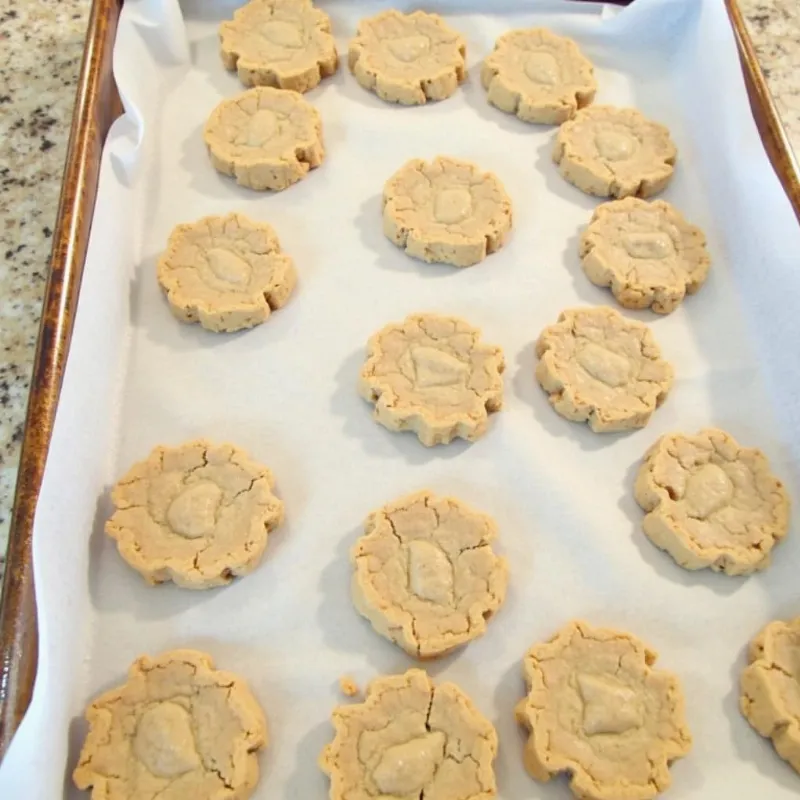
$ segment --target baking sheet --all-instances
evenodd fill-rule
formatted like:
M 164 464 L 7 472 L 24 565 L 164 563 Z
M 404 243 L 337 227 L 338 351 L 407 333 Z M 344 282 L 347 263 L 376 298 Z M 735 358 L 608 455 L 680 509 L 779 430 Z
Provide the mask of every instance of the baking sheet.
M 800 233 L 752 122 L 732 33 L 721 1 L 639 0 L 626 12 L 591 4 L 528 2 L 473 3 L 459 0 L 431 4 L 467 37 L 470 80 L 449 101 L 420 108 L 392 108 L 360 88 L 344 68 L 307 97 L 322 112 L 328 156 L 323 166 L 287 192 L 267 196 L 242 189 L 210 168 L 200 133 L 210 109 L 241 86 L 218 62 L 216 27 L 238 2 L 127 0 L 115 49 L 115 71 L 128 112 L 109 137 L 73 341 L 35 527 L 34 562 L 40 621 L 40 664 L 32 705 L 0 769 L 0 798 L 75 798 L 68 778 L 85 732 L 81 710 L 92 696 L 120 682 L 136 655 L 185 645 L 210 651 L 220 666 L 245 676 L 268 713 L 272 735 L 255 798 L 328 796 L 315 759 L 332 734 L 326 719 L 339 698 L 336 679 L 347 672 L 363 684 L 376 674 L 407 669 L 413 661 L 373 632 L 350 606 L 348 553 L 367 512 L 421 486 L 460 496 L 496 518 L 512 569 L 509 597 L 484 638 L 427 669 L 462 686 L 497 727 L 502 748 L 496 763 L 500 798 L 568 798 L 566 782 L 537 785 L 524 773 L 512 708 L 523 692 L 519 661 L 525 650 L 575 616 L 632 631 L 661 653 L 660 665 L 681 675 L 695 747 L 674 769 L 670 798 L 795 798 L 800 780 L 737 713 L 737 683 L 747 641 L 768 619 L 800 613 L 797 533 L 777 550 L 773 568 L 747 580 L 684 572 L 645 540 L 631 490 L 636 464 L 649 444 L 666 431 L 717 425 L 764 449 L 797 498 L 800 449 L 798 327 L 794 298 L 800 297 Z M 565 306 L 614 302 L 583 278 L 577 256 L 577 238 L 597 202 L 562 181 L 550 159 L 554 129 L 528 126 L 486 105 L 478 63 L 507 28 L 541 24 L 575 37 L 597 66 L 600 102 L 634 105 L 669 126 L 681 152 L 676 177 L 664 196 L 706 230 L 715 266 L 703 291 L 666 319 L 642 312 L 678 375 L 673 392 L 646 429 L 626 436 L 598 436 L 555 415 L 533 377 L 533 341 Z M 256 573 L 222 590 L 191 594 L 171 586 L 150 589 L 124 565 L 103 532 L 113 480 L 156 445 L 200 436 L 239 443 L 274 470 L 288 515 Z M 506 405 L 481 441 L 426 450 L 411 435 L 392 434 L 376 425 L 354 389 L 367 337 L 380 326 L 421 309 L 457 314 L 477 325 L 507 354 Z M 155 261 L 173 225 L 232 209 L 272 223 L 298 267 L 300 282 L 291 302 L 259 329 L 222 337 L 174 321 L 155 282 Z M 414 262 L 383 238 L 379 227 L 382 182 L 407 159 L 441 153 L 473 160 L 500 176 L 514 202 L 516 226 L 507 246 L 478 267 L 462 271 Z M 388 6 L 387 2 L 326 2 L 342 54 L 358 19 Z

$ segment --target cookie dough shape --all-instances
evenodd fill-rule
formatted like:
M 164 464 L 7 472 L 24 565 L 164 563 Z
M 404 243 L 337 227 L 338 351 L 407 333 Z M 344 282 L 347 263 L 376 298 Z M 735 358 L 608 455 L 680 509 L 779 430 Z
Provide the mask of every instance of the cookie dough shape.
M 573 117 L 578 109 L 585 107 L 593 101 L 597 88 L 592 65 L 573 40 L 559 36 L 544 28 L 511 30 L 497 40 L 494 51 L 484 62 L 481 73 L 482 83 L 488 94 L 488 102 L 501 110 L 515 115 L 525 122 L 545 124 L 560 124 Z
M 502 374 L 505 365 L 501 348 L 480 343 L 480 331 L 459 318 L 424 313 L 411 315 L 401 323 L 390 324 L 371 337 L 368 344 L 367 359 L 360 375 L 359 390 L 362 397 L 375 405 L 374 419 L 392 431 L 413 431 L 424 445 L 447 444 L 457 437 L 475 441 L 487 431 L 489 414 L 500 410 L 503 402 Z
M 427 262 L 447 263 L 460 267 L 473 266 L 501 248 L 512 225 L 511 201 L 499 179 L 493 173 L 481 171 L 474 163 L 438 156 L 431 163 L 417 158 L 409 161 L 386 182 L 383 195 L 383 227 L 385 235 L 409 255 Z
M 446 24 L 440 15 L 416 11 L 408 15 L 392 9 L 362 20 L 349 47 L 349 68 L 361 86 L 375 93 L 384 101 L 406 105 L 424 104 L 430 100 L 442 100 L 452 95 L 466 76 L 465 60 L 466 46 L 464 39 Z
M 486 625 L 505 599 L 508 569 L 506 561 L 493 553 L 491 543 L 496 536 L 496 523 L 453 498 L 439 498 L 429 491 L 421 491 L 390 503 L 367 518 L 364 533 L 352 550 L 352 559 L 355 570 L 352 586 L 353 601 L 359 612 L 370 621 L 374 629 L 413 656 L 424 659 L 439 657 L 485 633 Z
M 570 622 L 551 641 L 533 646 L 524 657 L 523 672 L 529 694 L 516 708 L 517 721 L 530 733 L 524 755 L 526 769 L 537 780 L 546 782 L 559 773 L 569 773 L 572 793 L 582 800 L 648 800 L 667 789 L 672 780 L 668 768 L 672 761 L 685 756 L 691 748 L 691 737 L 684 719 L 684 699 L 676 676 L 653 668 L 658 655 L 630 634 L 609 629 L 593 628 L 583 622 Z
M 267 745 L 267 728 L 263 712 L 243 680 L 232 673 L 215 670 L 210 656 L 193 650 L 174 650 L 152 658 L 141 656 L 130 667 L 127 683 L 98 697 L 86 710 L 89 730 L 72 778 L 79 789 L 91 789 L 91 800 L 156 800 L 160 798 L 191 798 L 195 800 L 245 800 L 251 796 L 259 777 L 257 751 Z
M 284 510 L 282 502 L 272 493 L 274 478 L 267 468 L 253 461 L 242 451 L 228 444 L 215 444 L 198 439 L 173 448 L 161 446 L 155 448 L 146 460 L 135 464 L 113 489 L 111 495 L 115 510 L 105 527 L 106 533 L 116 540 L 121 557 L 151 584 L 171 581 L 188 589 L 205 589 L 229 583 L 234 577 L 248 574 L 258 565 L 266 547 L 268 535 L 282 522 Z
M 789 500 L 784 485 L 771 473 L 767 457 L 758 449 L 741 447 L 732 436 L 721 430 L 705 429 L 696 435 L 672 434 L 661 438 L 650 448 L 640 469 L 635 486 L 635 499 L 647 513 L 643 522 L 644 532 L 655 545 L 670 554 L 680 566 L 692 570 L 707 568 L 733 575 L 745 575 L 769 566 L 771 550 L 787 533 L 789 521 Z
M 493 762 L 497 752 L 497 736 L 495 730 L 460 689 L 452 683 L 434 684 L 424 670 L 412 669 L 402 675 L 381 677 L 370 683 L 364 703 L 335 708 L 332 715 L 335 737 L 322 753 L 319 766 L 331 778 L 330 800 L 360 799 L 437 800 L 488 800 L 497 796 Z
M 672 178 L 677 155 L 677 150 L 666 127 L 647 119 L 636 109 L 607 106 L 593 106 L 578 111 L 572 119 L 562 125 L 558 132 L 553 157 L 563 177 L 582 191 L 595 196 L 622 198 L 629 196 L 650 197 L 662 191 Z
M 220 27 L 221 56 L 224 66 L 230 70 L 236 70 L 241 81 L 247 86 L 268 86 L 305 93 L 317 86 L 322 78 L 335 74 L 338 64 L 338 57 L 328 15 L 314 7 L 311 0 L 250 0 L 244 6 L 236 10 L 232 20 L 223 22 Z
M 761 736 L 771 738 L 778 754 L 800 774 L 800 616 L 788 622 L 774 621 L 766 626 L 750 645 L 748 657 L 748 665 L 742 674 L 740 708 L 746 719 Z
M 205 126 L 204 137 L 213 166 L 221 173 L 235 178 L 238 184 L 256 190 L 282 190 L 304 178 L 311 169 L 321 166 L 324 156 L 321 119 L 316 109 L 297 92 L 259 86 L 248 90 L 222 102 L 214 109 Z
M 230 332 L 252 327 L 265 321 L 273 311 L 285 305 L 296 283 L 296 272 L 292 259 L 282 252 L 275 232 L 269 225 L 253 221 L 241 214 L 229 214 L 221 217 L 206 217 L 194 223 L 179 225 L 172 231 L 165 251 L 158 262 L 157 271 L 159 284 L 166 293 L 171 310 L 179 320 L 190 323 L 198 322 L 206 329 L 217 332 Z
M 536 345 L 536 354 L 539 358 L 535 374 L 556 412 L 570 421 L 587 422 L 594 432 L 612 432 L 644 427 L 657 407 L 662 404 L 672 386 L 673 374 L 671 366 L 661 358 L 661 353 L 648 327 L 637 321 L 626 318 L 607 306 L 566 310 L 560 314 L 557 323 L 544 329 Z
M 675 310 L 687 294 L 695 294 L 706 280 L 710 265 L 705 236 L 699 228 L 687 222 L 674 206 L 660 200 L 650 202 L 631 197 L 599 205 L 580 241 L 580 255 L 584 272 L 595 285 L 609 287 L 622 307 L 633 309 L 651 308 L 655 313 L 668 314 Z

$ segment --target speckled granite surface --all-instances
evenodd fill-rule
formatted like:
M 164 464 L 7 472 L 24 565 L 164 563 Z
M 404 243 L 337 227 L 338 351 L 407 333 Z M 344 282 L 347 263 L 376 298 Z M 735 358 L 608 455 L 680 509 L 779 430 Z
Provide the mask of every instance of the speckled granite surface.
M 90 0 L 48 0 L 42 3 L 29 0 L 0 0 L 0 221 L 0 351 L 0 554 L 5 551 L 26 403 L 63 164 Z M 796 0 L 740 0 L 769 83 L 796 151 L 800 153 L 800 2 Z

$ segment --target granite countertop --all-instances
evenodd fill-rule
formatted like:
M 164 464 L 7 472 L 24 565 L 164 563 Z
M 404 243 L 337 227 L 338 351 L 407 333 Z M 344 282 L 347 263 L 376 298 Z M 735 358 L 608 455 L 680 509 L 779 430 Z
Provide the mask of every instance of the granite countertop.
M 74 97 L 90 0 L 63 0 L 47 3 L 33 3 L 22 0 L 0 0 L 0 44 L 5 56 L 0 65 L 0 220 L 0 250 L 4 255 L 0 271 L 0 339 L 3 355 L 0 365 L 0 555 L 5 550 L 39 318 Z M 795 0 L 739 0 L 772 92 L 794 148 L 800 154 L 800 4 Z

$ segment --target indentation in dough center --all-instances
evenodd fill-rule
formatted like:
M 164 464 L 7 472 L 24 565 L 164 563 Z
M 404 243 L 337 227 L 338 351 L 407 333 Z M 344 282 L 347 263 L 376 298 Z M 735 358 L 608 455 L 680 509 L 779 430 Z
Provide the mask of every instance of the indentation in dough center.
M 409 588 L 418 597 L 442 605 L 451 603 L 454 579 L 452 566 L 444 552 L 437 546 L 426 541 L 420 540 L 410 541 L 408 548 L 409 552 L 408 574 L 409 578 Z
M 430 41 L 427 36 L 419 34 L 388 40 L 387 45 L 391 53 L 399 60 L 405 63 L 410 63 L 417 60 L 422 56 L 428 53 L 430 49 Z
M 441 731 L 435 731 L 403 743 L 387 748 L 373 772 L 373 780 L 382 794 L 397 796 L 405 796 L 421 792 L 434 776 L 437 768 L 444 758 L 445 736 Z
M 607 349 L 592 342 L 587 342 L 578 347 L 576 355 L 577 360 L 581 367 L 593 377 L 610 387 L 615 388 L 626 384 L 630 381 L 631 364 L 627 359 Z
M 263 24 L 260 29 L 263 36 L 271 42 L 276 45 L 294 49 L 302 47 L 304 43 L 301 31 L 295 26 L 289 23 L 278 20 L 272 20 Z
M 527 76 L 536 83 L 553 86 L 558 82 L 560 77 L 558 65 L 556 60 L 552 54 L 544 52 L 532 52 L 527 58 L 524 69 Z
M 452 224 L 460 222 L 470 215 L 472 210 L 472 198 L 469 191 L 459 188 L 451 188 L 439 191 L 436 196 L 434 204 L 434 214 L 436 221 L 446 224 Z
M 217 513 L 222 497 L 222 491 L 216 484 L 207 481 L 192 484 L 184 489 L 174 498 L 167 511 L 167 520 L 171 529 L 180 536 L 191 539 L 202 537 L 212 532 L 215 526 Z
M 242 257 L 228 249 L 222 248 L 211 248 L 207 253 L 209 266 L 215 277 L 227 283 L 242 285 L 249 283 L 252 271 L 251 267 Z
M 706 464 L 697 471 L 689 476 L 686 487 L 685 499 L 691 510 L 702 518 L 706 518 L 713 513 L 730 504 L 733 497 L 733 483 L 727 474 L 718 466 L 714 464 Z
M 595 143 L 599 154 L 605 159 L 609 161 L 621 161 L 630 159 L 636 151 L 637 143 L 636 139 L 631 135 L 623 131 L 605 130 L 597 133 L 595 137 Z
M 258 109 L 249 119 L 246 125 L 240 135 L 241 139 L 237 143 L 253 147 L 258 147 L 262 146 L 277 134 L 279 126 L 278 119 L 275 113 L 268 109 Z
M 133 751 L 136 757 L 150 773 L 160 778 L 173 779 L 198 767 L 200 763 L 192 730 L 191 717 L 184 708 L 174 702 L 161 702 L 147 709 L 139 720 L 133 742 Z
M 622 734 L 631 729 L 641 727 L 643 723 L 643 713 L 634 691 L 620 682 L 610 677 L 578 673 L 577 680 L 580 695 L 584 702 L 583 725 L 585 733 L 590 736 L 598 734 Z
M 414 369 L 414 383 L 417 389 L 463 385 L 470 369 L 467 364 L 436 348 L 424 346 L 420 346 L 411 349 L 411 359 Z
M 664 259 L 673 254 L 675 250 L 672 240 L 668 234 L 662 231 L 642 232 L 625 234 L 623 238 L 623 245 L 630 257 L 640 259 Z

